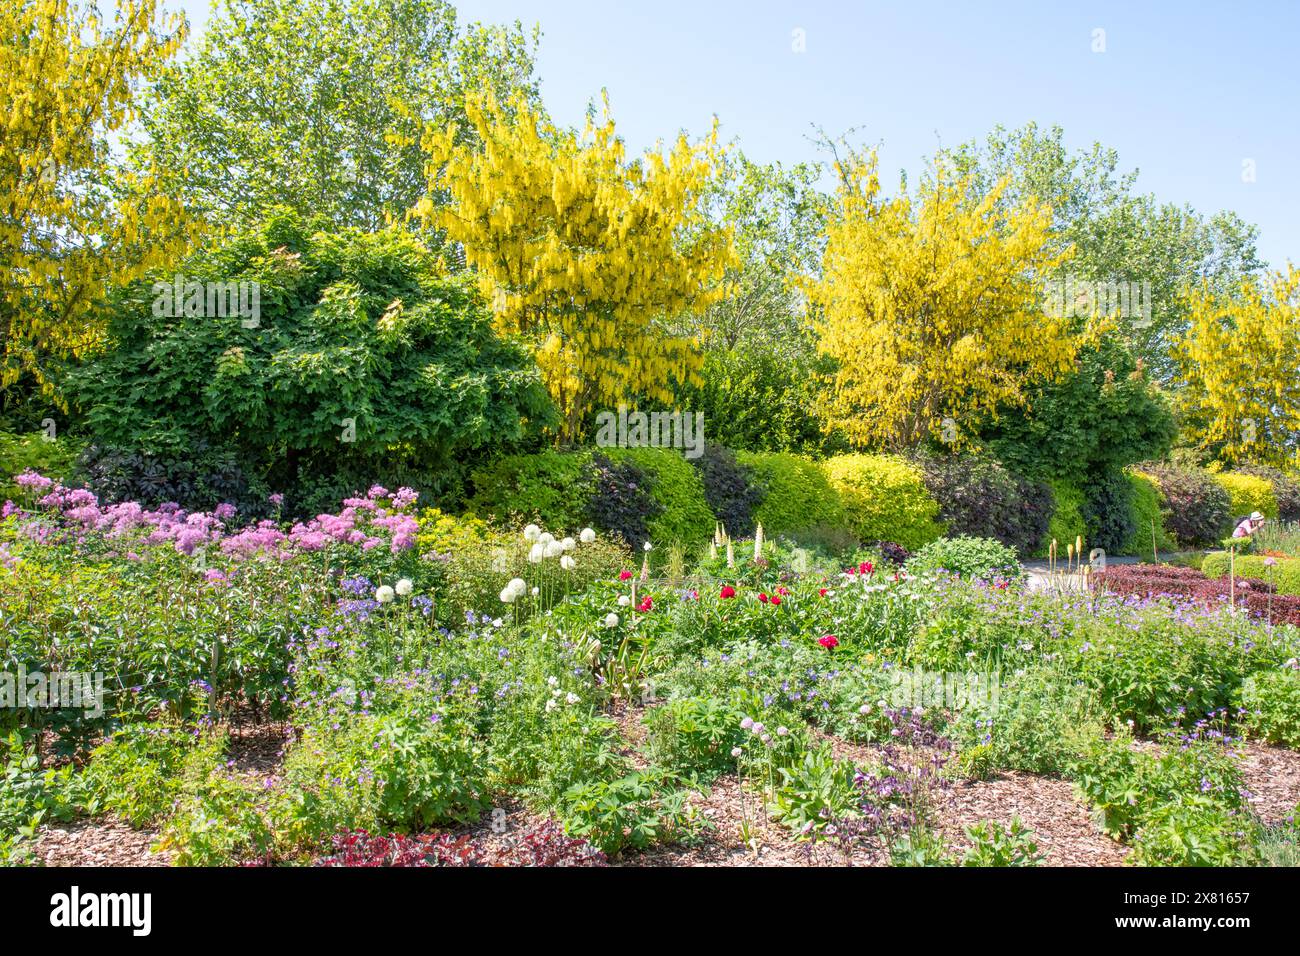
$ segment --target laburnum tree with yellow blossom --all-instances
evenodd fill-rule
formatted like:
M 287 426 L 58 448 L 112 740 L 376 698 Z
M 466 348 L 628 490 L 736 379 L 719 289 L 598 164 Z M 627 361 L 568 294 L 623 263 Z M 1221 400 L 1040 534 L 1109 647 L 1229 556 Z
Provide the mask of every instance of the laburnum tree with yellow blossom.
M 198 227 L 163 191 L 152 189 L 149 169 L 127 169 L 119 157 L 120 138 L 135 118 L 134 103 L 140 84 L 148 81 L 177 50 L 186 32 L 183 18 L 161 14 L 156 0 L 120 0 L 111 25 L 101 20 L 95 4 L 53 0 L 11 0 L 0 7 L 0 95 L 6 107 L 0 119 L 0 275 L 0 386 L 8 386 L 29 373 L 47 394 L 54 393 L 54 365 L 92 349 L 101 335 L 93 309 L 111 286 L 137 278 L 192 244 Z
M 416 208 L 462 247 L 495 313 L 500 330 L 530 343 L 550 392 L 563 413 L 562 440 L 580 439 L 591 411 L 635 397 L 671 403 L 673 382 L 694 381 L 701 361 L 695 336 L 673 334 L 664 320 L 688 309 L 707 306 L 721 297 L 724 272 L 734 259 L 730 233 L 705 221 L 700 203 L 720 157 L 716 128 L 699 143 L 680 135 L 670 150 L 654 149 L 629 162 L 606 103 L 601 117 L 590 116 L 582 133 L 559 129 L 522 97 L 502 104 L 489 96 L 469 100 L 465 111 L 476 135 L 467 141 L 454 124 L 425 135 L 431 190 L 449 201 L 440 207 L 427 198 Z
M 1070 254 L 1050 242 L 1051 209 L 1030 199 L 1009 209 L 999 202 L 1005 181 L 983 193 L 938 161 L 913 198 L 903 189 L 894 199 L 881 198 L 875 155 L 852 152 L 834 164 L 840 178 L 836 204 L 827 226 L 822 275 L 806 283 L 821 350 L 839 363 L 820 409 L 826 426 L 840 428 L 856 446 L 906 449 L 933 437 L 955 448 L 964 445 L 976 425 L 996 410 L 1023 405 L 1028 384 L 1057 377 L 1071 367 L 1077 346 L 1065 321 L 1044 311 L 1043 282 Z
M 1300 463 L 1300 268 L 1290 264 L 1285 272 L 1276 272 L 1263 279 L 1248 277 L 1231 293 L 1216 293 L 1206 285 L 1189 288 L 1184 296 L 1189 318 L 1187 330 L 1173 350 L 1181 380 L 1176 399 L 1185 441 L 1229 464 L 1250 461 L 1293 467 Z

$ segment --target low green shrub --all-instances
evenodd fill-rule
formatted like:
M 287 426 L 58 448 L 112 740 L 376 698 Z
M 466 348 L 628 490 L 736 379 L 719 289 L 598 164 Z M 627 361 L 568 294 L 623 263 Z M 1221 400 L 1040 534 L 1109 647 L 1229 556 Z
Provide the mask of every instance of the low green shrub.
M 643 720 L 648 729 L 647 749 L 655 762 L 679 773 L 709 780 L 736 767 L 736 759 L 730 752 L 744 737 L 739 723 L 743 717 L 739 710 L 724 702 L 709 698 L 694 697 L 673 699 L 662 705 L 648 709 Z
M 855 785 L 856 767 L 851 761 L 836 759 L 828 742 L 807 751 L 799 759 L 778 769 L 781 779 L 771 794 L 770 809 L 776 819 L 803 837 L 812 831 L 819 831 L 849 815 L 855 814 L 862 798 Z
M 961 759 L 975 777 L 999 770 L 1014 770 L 1046 775 L 1062 775 L 1076 761 L 1091 739 L 1101 735 L 1102 725 L 1092 713 L 1095 709 L 1088 691 L 1059 669 L 1038 666 L 1010 675 L 1002 681 L 996 700 L 988 707 L 966 709 L 949 727 L 949 734 L 960 749 Z
M 467 503 L 467 510 L 485 518 L 489 517 L 506 526 L 516 527 L 534 520 L 557 534 L 576 532 L 586 522 L 586 504 L 590 492 L 586 467 L 589 456 L 582 453 L 564 453 L 548 449 L 539 453 L 503 456 L 474 471 L 470 479 L 475 490 Z
M 1256 823 L 1242 810 L 1228 810 L 1208 799 L 1193 796 L 1155 807 L 1144 818 L 1134 837 L 1132 862 L 1139 866 L 1225 867 L 1255 865 L 1260 858 L 1255 843 Z
M 810 459 L 789 453 L 756 453 L 737 452 L 737 461 L 753 468 L 767 495 L 754 512 L 755 519 L 763 524 L 765 532 L 770 536 L 794 534 L 818 528 L 846 528 L 844 511 L 838 495 L 819 466 Z
M 1241 719 L 1251 736 L 1271 744 L 1278 744 L 1292 748 L 1300 748 L 1300 670 L 1295 666 L 1284 666 L 1279 668 L 1255 672 L 1242 683 L 1239 705 L 1247 712 Z
M 911 551 L 939 538 L 944 529 L 938 519 L 939 506 L 926 488 L 921 470 L 917 465 L 896 456 L 848 454 L 826 460 L 822 466 L 831 484 L 838 492 L 845 511 L 846 522 L 863 542 L 891 541 Z
M 1101 830 L 1116 838 L 1127 842 L 1151 822 L 1158 828 L 1168 821 L 1179 821 L 1179 815 L 1166 809 L 1171 805 L 1210 809 L 1238 816 L 1241 825 L 1247 821 L 1248 807 L 1243 791 L 1240 768 L 1231 751 L 1218 742 L 1195 741 L 1155 751 L 1135 749 L 1130 735 L 1120 733 L 1111 738 L 1095 738 L 1070 769 L 1080 796 L 1095 809 Z
M 94 751 L 82 775 L 88 791 L 98 799 L 105 810 L 112 812 L 134 827 L 146 826 L 162 818 L 172 809 L 186 780 L 200 778 L 219 767 L 226 745 L 226 735 L 170 723 L 138 723 L 125 726 Z
M 1274 558 L 1256 555 L 1238 554 L 1232 562 L 1227 552 L 1215 552 L 1205 555 L 1200 568 L 1207 577 L 1216 578 L 1226 577 L 1233 567 L 1236 577 L 1262 580 L 1274 585 L 1279 594 L 1300 595 L 1300 559 Z
M 634 772 L 613 780 L 599 780 L 575 784 L 565 793 L 560 806 L 560 816 L 568 835 L 584 839 L 612 857 L 627 849 L 643 849 L 655 843 L 682 840 L 689 834 L 691 825 L 686 808 L 687 791 L 675 788 L 672 776 L 661 771 L 649 770 Z
M 700 473 L 680 452 L 673 449 L 647 448 L 607 449 L 608 458 L 617 463 L 631 462 L 648 474 L 650 494 L 662 510 L 648 520 L 649 541 L 664 551 L 674 545 L 693 550 L 703 547 L 714 532 L 717 519 L 709 507 Z
M 1015 867 L 1038 866 L 1045 857 L 1039 853 L 1033 831 L 1024 825 L 1018 817 L 1014 817 L 1007 829 L 994 820 L 966 827 L 966 833 L 973 845 L 963 854 L 962 865 L 968 867 Z
M 925 545 L 910 558 L 906 566 L 912 573 L 922 573 L 941 569 L 968 579 L 989 581 L 1002 580 L 1017 582 L 1024 580 L 1025 572 L 1018 559 L 1016 548 L 1006 546 L 994 539 L 963 536 L 953 538 L 942 538 Z

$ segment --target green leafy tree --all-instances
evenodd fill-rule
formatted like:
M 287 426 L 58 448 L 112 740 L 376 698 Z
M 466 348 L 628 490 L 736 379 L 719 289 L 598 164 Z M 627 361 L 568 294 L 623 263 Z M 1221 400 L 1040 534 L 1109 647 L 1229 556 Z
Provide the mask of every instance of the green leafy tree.
M 197 49 L 157 81 L 142 122 L 148 139 L 136 150 L 140 161 L 172 172 L 169 190 L 219 222 L 256 223 L 275 205 L 285 205 L 304 216 L 323 215 L 333 226 L 374 230 L 401 219 L 427 191 L 420 141 L 424 129 L 458 121 L 469 136 L 463 107 L 466 90 L 537 95 L 532 75 L 534 43 L 520 28 L 458 27 L 455 9 L 443 0 L 225 0 Z
M 1043 129 L 1032 123 L 1012 132 L 997 126 L 982 144 L 973 141 L 947 153 L 957 170 L 972 177 L 984 192 L 1005 176 L 1011 180 L 1000 200 L 1010 206 L 1030 196 L 1052 207 L 1052 233 L 1055 243 L 1074 246 L 1074 254 L 1059 274 L 1040 278 L 1064 280 L 1067 275 L 1078 282 L 1120 282 L 1149 283 L 1149 315 L 1134 307 L 1118 318 L 1118 330 L 1157 382 L 1168 383 L 1176 377 L 1170 350 L 1187 325 L 1187 307 L 1179 295 L 1185 286 L 1206 281 L 1213 289 L 1228 290 L 1263 267 L 1254 250 L 1257 230 L 1229 211 L 1206 217 L 1185 205 L 1158 202 L 1153 196 L 1136 193 L 1137 171 L 1119 172 L 1119 153 L 1098 143 L 1072 154 L 1064 144 L 1062 128 Z
M 1168 452 L 1178 432 L 1169 396 L 1150 379 L 1142 363 L 1119 337 L 1095 328 L 1081 345 L 1073 372 L 1059 381 L 1037 387 L 1026 408 L 1011 410 L 988 422 L 980 436 L 1000 460 L 1017 473 L 1042 478 L 1076 479 L 1113 472 L 1135 462 L 1161 458 Z
M 274 215 L 265 227 L 183 264 L 185 280 L 208 290 L 218 283 L 256 282 L 260 307 L 221 316 L 189 296 L 175 298 L 170 274 L 153 286 L 142 283 L 121 290 L 108 315 L 109 347 L 78 371 L 72 381 L 92 437 L 101 445 L 175 455 L 200 442 L 236 450 L 244 467 L 264 475 L 277 487 L 290 487 L 300 471 L 316 476 L 383 466 L 386 474 L 411 463 L 439 466 L 471 450 L 521 437 L 531 423 L 547 423 L 553 414 L 536 367 L 518 347 L 496 338 L 487 309 L 464 276 L 449 277 L 436 257 L 400 227 L 373 234 L 350 231 L 309 235 L 295 216 Z

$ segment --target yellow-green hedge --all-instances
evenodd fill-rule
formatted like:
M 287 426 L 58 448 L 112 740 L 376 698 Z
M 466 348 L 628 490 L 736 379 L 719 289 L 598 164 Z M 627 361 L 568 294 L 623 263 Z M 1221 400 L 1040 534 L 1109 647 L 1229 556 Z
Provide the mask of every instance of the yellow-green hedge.
M 1234 520 L 1257 510 L 1269 518 L 1276 519 L 1279 513 L 1278 505 L 1271 483 L 1266 479 L 1249 475 L 1231 472 L 1213 474 L 1214 479 L 1228 492 L 1232 500 L 1232 515 Z
M 920 468 L 900 457 L 883 455 L 847 454 L 829 459 L 822 463 L 823 471 L 839 495 L 848 525 L 863 542 L 891 541 L 913 551 L 942 536 L 944 528 L 937 518 L 939 506 L 926 489 Z

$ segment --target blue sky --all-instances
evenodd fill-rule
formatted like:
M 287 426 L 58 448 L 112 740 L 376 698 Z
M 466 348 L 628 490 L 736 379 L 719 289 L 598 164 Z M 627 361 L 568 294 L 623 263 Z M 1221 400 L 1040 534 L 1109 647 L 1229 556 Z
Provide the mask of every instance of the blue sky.
M 540 23 L 543 32 L 538 67 L 546 107 L 562 124 L 580 124 L 587 104 L 607 87 L 621 135 L 637 151 L 684 128 L 692 135 L 705 133 L 716 113 L 725 139 L 735 139 L 753 160 L 793 162 L 818 157 L 808 137 L 816 124 L 834 136 L 856 126 L 860 142 L 879 145 L 882 171 L 891 184 L 900 168 L 915 171 L 936 147 L 984 137 L 996 123 L 1013 128 L 1032 120 L 1062 126 L 1072 147 L 1099 141 L 1119 151 L 1122 170 L 1140 169 L 1139 188 L 1165 201 L 1190 204 L 1203 214 L 1229 208 L 1260 227 L 1259 254 L 1275 268 L 1300 259 L 1300 1 L 1264 0 L 1249 3 L 1173 2 L 967 2 L 808 0 L 651 0 L 647 2 L 464 0 L 456 5 L 465 21 Z M 207 0 L 186 0 L 181 4 L 199 29 L 209 16 Z M 1242 181 L 1245 160 L 1254 162 L 1255 182 Z M 1104 52 L 1094 52 L 1096 30 L 1104 30 Z M 805 50 L 796 53 L 796 30 L 803 31 Z

